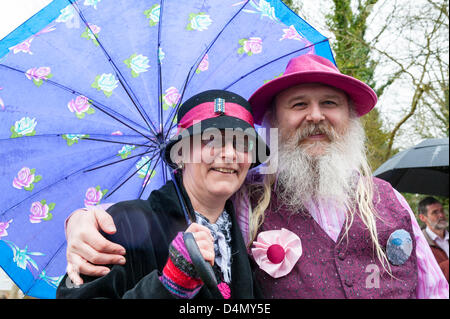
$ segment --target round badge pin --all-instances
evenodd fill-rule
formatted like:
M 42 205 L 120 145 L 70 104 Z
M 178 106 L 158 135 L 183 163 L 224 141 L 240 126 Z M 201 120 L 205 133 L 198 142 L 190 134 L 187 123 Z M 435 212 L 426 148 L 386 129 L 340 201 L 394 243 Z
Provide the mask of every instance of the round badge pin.
M 388 260 L 394 265 L 397 266 L 404 264 L 409 258 L 412 252 L 413 244 L 410 233 L 403 229 L 398 229 L 391 234 L 387 242 L 386 251 Z

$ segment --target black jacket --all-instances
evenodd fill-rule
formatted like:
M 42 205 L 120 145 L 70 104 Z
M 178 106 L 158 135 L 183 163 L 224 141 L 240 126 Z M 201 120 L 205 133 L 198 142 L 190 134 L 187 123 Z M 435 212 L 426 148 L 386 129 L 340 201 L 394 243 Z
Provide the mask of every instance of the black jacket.
M 82 276 L 84 283 L 78 288 L 66 284 L 71 281 L 65 275 L 58 288 L 56 298 L 162 298 L 166 299 L 175 298 L 161 283 L 159 278 L 168 258 L 168 248 L 171 242 L 178 232 L 183 231 L 188 227 L 173 182 L 169 181 L 161 188 L 152 192 L 148 200 L 137 200 L 120 202 L 110 207 L 108 211 L 113 217 L 117 230 L 114 235 L 103 234 L 107 239 L 123 246 L 126 250 L 126 265 L 110 265 L 111 272 L 102 277 L 92 277 Z M 232 267 L 231 298 L 249 299 L 261 297 L 259 290 L 255 284 L 245 244 L 235 217 L 235 212 L 231 201 L 227 201 L 225 208 L 230 215 L 232 220 L 231 236 L 232 240 Z M 195 298 L 209 299 L 213 297 L 208 288 L 204 285 Z M 187 206 L 193 212 L 191 204 L 184 189 L 180 187 Z

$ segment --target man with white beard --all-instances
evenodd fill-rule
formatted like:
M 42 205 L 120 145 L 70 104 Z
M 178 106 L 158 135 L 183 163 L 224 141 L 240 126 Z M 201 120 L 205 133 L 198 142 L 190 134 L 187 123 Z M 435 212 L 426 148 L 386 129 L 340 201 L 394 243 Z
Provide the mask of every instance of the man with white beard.
M 263 85 L 250 97 L 256 124 L 279 128 L 278 170 L 275 174 L 252 174 L 235 198 L 242 232 L 248 241 L 250 254 L 255 263 L 255 274 L 265 297 L 270 298 L 448 298 L 448 284 L 441 272 L 406 201 L 387 183 L 372 177 L 364 149 L 365 136 L 359 118 L 375 107 L 377 98 L 372 89 L 357 79 L 342 74 L 330 61 L 312 54 L 306 54 L 291 60 L 282 76 Z M 98 276 L 108 268 L 94 265 L 124 262 L 122 248 L 106 241 L 97 231 L 98 226 L 108 233 L 111 222 L 106 213 L 99 209 L 74 213 L 67 224 L 68 252 L 68 272 L 76 283 L 82 281 L 77 272 Z

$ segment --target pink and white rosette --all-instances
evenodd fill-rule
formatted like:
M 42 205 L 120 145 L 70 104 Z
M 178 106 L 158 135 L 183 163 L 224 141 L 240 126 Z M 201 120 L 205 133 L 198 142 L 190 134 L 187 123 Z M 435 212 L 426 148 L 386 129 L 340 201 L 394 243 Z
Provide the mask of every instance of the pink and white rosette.
M 280 230 L 271 230 L 258 233 L 257 241 L 253 242 L 253 246 L 251 252 L 258 266 L 267 273 L 274 278 L 278 278 L 287 275 L 293 268 L 302 254 L 302 247 L 300 238 L 294 233 L 284 228 Z

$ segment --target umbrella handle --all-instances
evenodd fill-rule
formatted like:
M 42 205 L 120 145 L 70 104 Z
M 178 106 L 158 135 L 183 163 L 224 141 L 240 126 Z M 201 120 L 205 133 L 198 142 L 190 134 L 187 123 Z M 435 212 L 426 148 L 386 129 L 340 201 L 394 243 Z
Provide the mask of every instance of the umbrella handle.
M 218 286 L 212 267 L 209 263 L 205 261 L 201 253 L 192 233 L 186 231 L 183 236 L 184 243 L 194 266 L 198 274 L 203 282 L 208 288 L 212 294 L 215 299 L 223 299 L 223 297 L 219 290 L 217 286 Z

